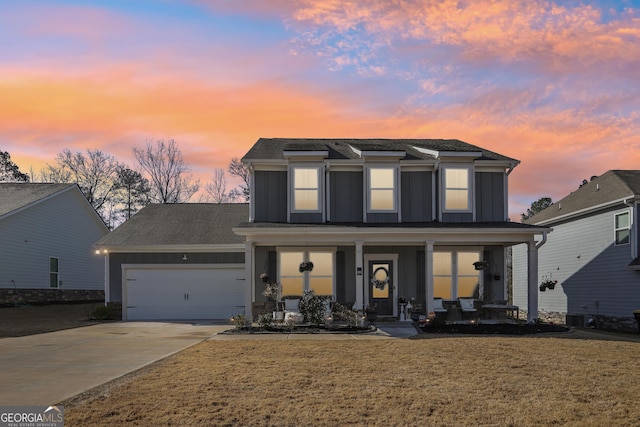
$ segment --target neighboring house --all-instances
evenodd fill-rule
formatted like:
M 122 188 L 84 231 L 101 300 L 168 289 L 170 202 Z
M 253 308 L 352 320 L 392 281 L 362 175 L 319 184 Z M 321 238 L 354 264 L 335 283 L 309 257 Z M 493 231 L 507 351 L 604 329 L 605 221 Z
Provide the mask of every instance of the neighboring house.
M 93 254 L 93 243 L 108 233 L 108 229 L 76 184 L 16 183 L 0 183 L 0 305 L 78 301 L 104 301 L 104 261 Z
M 544 318 L 549 316 L 566 320 L 567 324 L 583 325 L 590 319 L 595 320 L 599 327 L 634 330 L 633 310 L 640 309 L 640 260 L 638 253 L 639 232 L 637 226 L 639 220 L 638 205 L 640 201 L 640 170 L 612 170 L 592 180 L 564 198 L 528 219 L 525 223 L 553 228 L 539 252 L 538 285 L 546 278 L 558 281 L 554 290 L 539 291 L 539 317 Z M 524 283 L 527 276 L 526 247 L 515 247 L 513 253 L 514 303 L 523 303 L 528 298 Z
M 233 233 L 232 228 L 247 220 L 250 207 L 246 204 L 159 204 L 146 206 L 111 233 L 98 241 L 95 246 L 106 258 L 109 266 L 106 278 L 106 302 L 116 306 L 122 305 L 122 316 L 124 320 L 190 319 L 219 319 L 228 318 L 244 310 L 245 290 L 244 239 Z
M 95 245 L 108 258 L 107 302 L 121 304 L 124 319 L 173 319 L 226 318 L 243 311 L 251 317 L 267 307 L 262 274 L 283 285 L 283 295 L 301 295 L 306 289 L 352 307 L 376 306 L 380 316 L 398 317 L 401 297 L 431 312 L 435 296 L 452 301 L 464 296 L 490 302 L 507 300 L 505 248 L 527 242 L 531 248 L 531 287 L 537 287 L 536 238 L 549 229 L 508 221 L 508 176 L 519 161 L 457 140 L 259 139 L 242 160 L 251 172 L 250 205 L 219 204 L 149 205 Z M 532 312 L 537 312 L 536 298 L 527 303 Z

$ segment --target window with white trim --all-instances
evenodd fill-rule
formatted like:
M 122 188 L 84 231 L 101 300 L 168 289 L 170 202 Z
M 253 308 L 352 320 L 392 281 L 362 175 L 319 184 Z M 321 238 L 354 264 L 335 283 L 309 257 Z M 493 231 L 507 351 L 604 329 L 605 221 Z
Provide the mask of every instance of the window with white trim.
M 367 170 L 368 194 L 368 212 L 393 212 L 397 211 L 396 201 L 397 199 L 397 173 L 395 167 L 369 167 Z
M 629 244 L 630 240 L 630 217 L 629 212 L 623 212 L 625 213 L 616 214 L 614 228 L 615 226 L 615 245 Z
M 480 261 L 480 251 L 448 250 L 450 251 L 434 251 L 433 258 L 434 298 L 441 298 L 445 300 L 454 300 L 458 298 L 479 298 L 481 294 L 480 285 L 480 275 L 481 271 L 475 270 L 474 262 Z
M 317 212 L 321 211 L 321 203 L 320 199 L 321 191 L 321 186 L 320 167 L 303 167 L 295 166 L 291 168 L 292 211 L 297 212 Z
M 468 167 L 445 167 L 443 171 L 443 177 L 444 210 L 451 212 L 467 212 L 471 211 L 471 169 Z
M 278 251 L 279 281 L 282 287 L 282 296 L 302 296 L 305 290 L 313 290 L 316 295 L 320 295 L 333 296 L 335 287 L 335 251 L 318 249 L 306 251 L 296 250 L 282 250 Z M 314 267 L 310 270 L 300 271 L 300 267 L 302 263 L 312 263 Z

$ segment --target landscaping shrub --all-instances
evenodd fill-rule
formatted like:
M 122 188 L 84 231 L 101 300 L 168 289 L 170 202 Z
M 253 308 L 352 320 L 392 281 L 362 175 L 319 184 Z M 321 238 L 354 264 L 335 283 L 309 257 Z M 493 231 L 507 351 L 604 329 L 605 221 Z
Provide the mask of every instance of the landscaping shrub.
M 115 320 L 117 316 L 114 307 L 108 306 L 100 305 L 93 310 L 91 314 L 91 319 L 96 320 Z
M 309 290 L 304 292 L 299 304 L 300 311 L 304 316 L 305 322 L 306 322 L 312 325 L 324 325 L 326 322 L 326 302 L 329 297 L 323 296 L 316 296 L 313 290 Z

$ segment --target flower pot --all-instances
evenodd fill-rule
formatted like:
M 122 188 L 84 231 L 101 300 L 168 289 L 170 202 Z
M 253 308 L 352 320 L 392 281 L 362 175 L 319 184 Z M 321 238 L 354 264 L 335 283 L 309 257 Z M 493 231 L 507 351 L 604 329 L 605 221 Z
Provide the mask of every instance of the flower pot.
M 546 288 L 546 286 L 544 285 L 540 285 L 540 287 L 539 288 L 541 292 L 545 292 Z
M 283 321 L 284 319 L 284 312 L 282 311 L 274 311 L 273 314 L 273 320 L 278 321 Z

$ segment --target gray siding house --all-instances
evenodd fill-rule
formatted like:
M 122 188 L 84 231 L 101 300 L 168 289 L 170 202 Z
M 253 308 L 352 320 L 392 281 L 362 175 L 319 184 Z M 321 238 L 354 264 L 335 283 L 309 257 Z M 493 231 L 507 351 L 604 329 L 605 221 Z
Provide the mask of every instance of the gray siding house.
M 243 312 L 250 317 L 269 310 L 269 303 L 263 295 L 266 281 L 281 283 L 284 296 L 301 296 L 307 289 L 350 307 L 375 306 L 381 316 L 401 318 L 400 300 L 411 300 L 426 313 L 432 312 L 434 297 L 455 303 L 461 297 L 473 298 L 478 303 L 507 301 L 505 247 L 526 242 L 530 247 L 531 288 L 537 286 L 536 236 L 545 234 L 549 228 L 511 222 L 507 218 L 508 176 L 519 161 L 457 140 L 262 139 L 258 140 L 242 160 L 250 172 L 250 204 L 188 204 L 148 206 L 94 245 L 107 258 L 106 299 L 112 305 L 122 304 L 123 319 L 224 319 Z M 525 303 L 537 313 L 536 298 Z
M 508 176 L 520 161 L 456 140 L 412 139 L 311 139 L 261 138 L 241 160 L 251 170 L 250 218 L 233 230 L 245 239 L 246 285 L 249 289 L 245 306 L 255 308 L 264 301 L 262 275 L 283 285 L 283 295 L 301 295 L 306 290 L 331 297 L 334 301 L 359 308 L 375 306 L 379 315 L 398 318 L 401 300 L 412 300 L 428 313 L 432 311 L 434 297 L 453 302 L 460 298 L 474 298 L 478 304 L 507 301 L 505 248 L 524 242 L 530 247 L 527 263 L 532 274 L 528 283 L 533 290 L 537 287 L 537 236 L 543 236 L 549 228 L 508 221 Z M 523 301 L 525 307 L 537 312 L 537 293 L 531 291 L 532 299 Z
M 528 224 L 553 228 L 539 252 L 538 284 L 546 278 L 557 282 L 554 289 L 538 290 L 540 318 L 549 317 L 565 320 L 569 324 L 582 326 L 591 318 L 599 327 L 630 330 L 635 329 L 633 311 L 640 308 L 640 259 L 638 255 L 638 204 L 640 200 L 640 170 L 612 170 L 598 177 L 529 219 Z M 525 246 L 514 247 L 513 257 L 514 300 L 516 304 L 524 302 L 527 297 L 525 282 L 528 275 Z
M 76 184 L 14 183 L 0 183 L 0 304 L 47 303 L 69 301 L 98 301 L 104 299 L 104 261 L 93 254 L 93 243 L 108 233 L 108 229 Z

